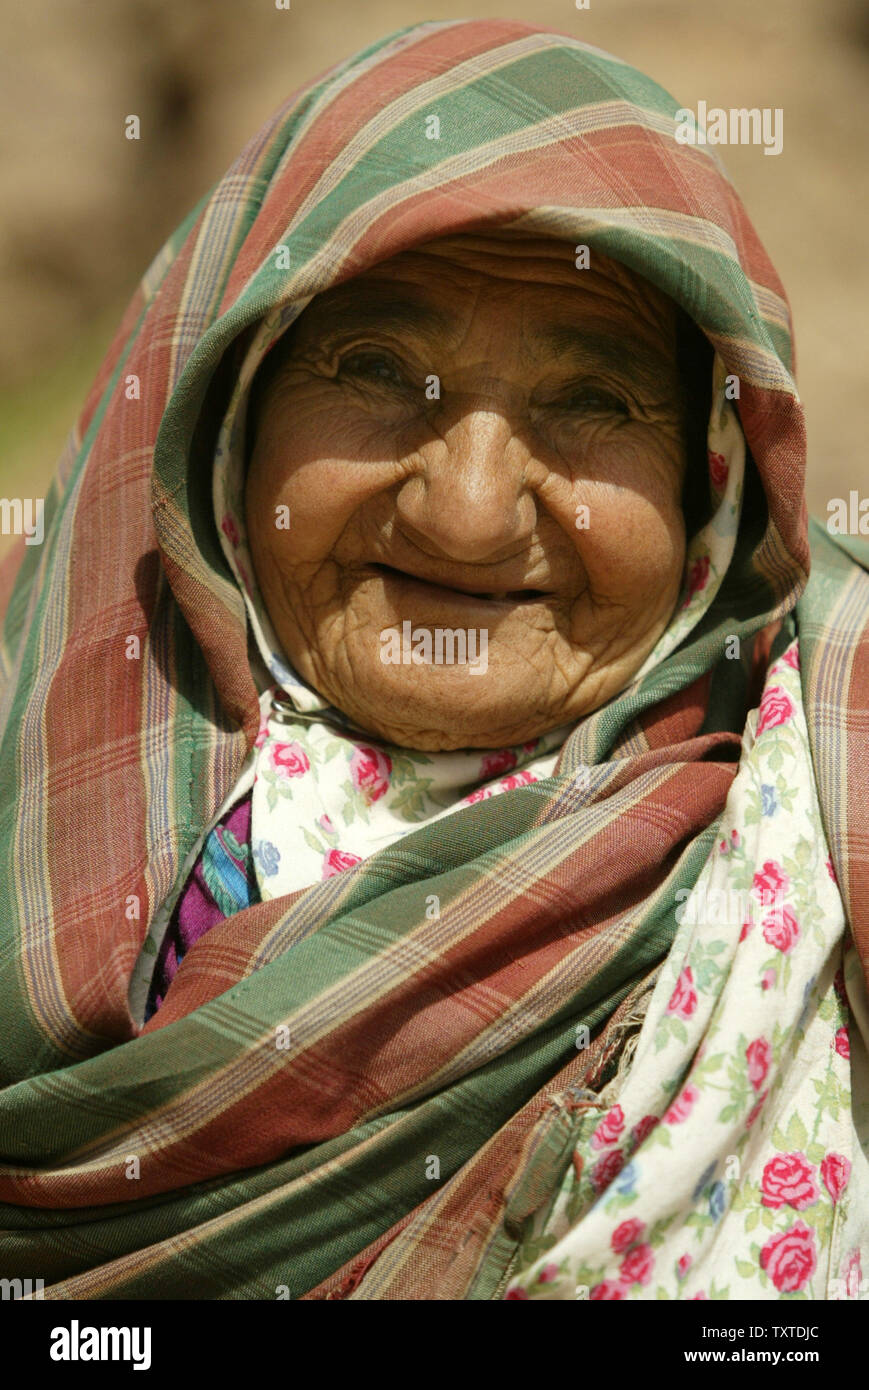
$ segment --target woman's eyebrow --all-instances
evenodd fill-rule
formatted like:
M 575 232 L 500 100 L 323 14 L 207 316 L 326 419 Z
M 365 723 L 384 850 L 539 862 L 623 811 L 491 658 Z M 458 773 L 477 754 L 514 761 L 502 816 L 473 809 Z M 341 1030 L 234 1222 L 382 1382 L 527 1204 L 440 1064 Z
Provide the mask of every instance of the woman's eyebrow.
M 665 356 L 629 330 L 617 332 L 571 324 L 554 324 L 539 329 L 530 334 L 533 341 L 548 350 L 581 366 L 601 366 L 652 390 L 660 390 L 667 366 Z
M 372 285 L 363 287 L 355 286 L 353 295 L 337 296 L 321 306 L 318 316 L 318 331 L 324 336 L 330 337 L 340 333 L 368 329 L 411 330 L 428 334 L 443 333 L 456 325 L 454 317 L 417 298 L 404 294 L 389 293 L 379 286 Z

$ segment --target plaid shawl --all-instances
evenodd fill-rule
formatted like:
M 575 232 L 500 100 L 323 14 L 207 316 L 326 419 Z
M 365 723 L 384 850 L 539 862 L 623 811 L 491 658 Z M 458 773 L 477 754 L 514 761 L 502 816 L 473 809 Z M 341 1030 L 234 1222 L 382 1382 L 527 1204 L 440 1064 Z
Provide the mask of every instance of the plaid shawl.
M 552 1091 L 598 1085 L 609 1075 L 636 1004 L 673 942 L 675 892 L 693 886 L 710 849 L 767 656 L 798 632 L 817 783 L 846 913 L 864 964 L 869 958 L 869 584 L 864 546 L 813 532 L 811 584 L 803 483 L 804 437 L 785 292 L 713 152 L 674 141 L 676 101 L 634 69 L 573 39 L 507 21 L 422 24 L 379 42 L 288 99 L 170 239 L 136 292 L 70 437 L 45 503 L 45 544 L 18 548 L 2 569 L 0 891 L 0 1273 L 46 1279 L 46 1297 L 344 1297 L 401 1232 L 406 1257 L 377 1297 L 495 1297 L 504 1288 L 520 1216 L 551 1194 L 571 1160 L 564 1127 L 540 1121 Z M 214 439 L 239 351 L 268 310 L 295 304 L 414 244 L 488 224 L 568 238 L 616 257 L 655 284 L 693 316 L 742 385 L 738 411 L 750 453 L 739 542 L 723 585 L 699 626 L 668 659 L 572 731 L 553 776 L 426 826 L 325 883 L 242 910 L 209 932 L 185 958 L 159 1015 L 139 1030 L 128 1006 L 130 976 L 156 911 L 177 888 L 186 859 L 234 785 L 260 721 L 241 596 L 222 555 L 209 508 Z M 742 639 L 742 661 L 722 660 L 727 635 Z M 440 117 L 440 139 L 424 138 L 429 114 Z M 437 922 L 424 913 L 429 893 L 442 903 Z M 580 1021 L 594 1042 L 575 1050 Z

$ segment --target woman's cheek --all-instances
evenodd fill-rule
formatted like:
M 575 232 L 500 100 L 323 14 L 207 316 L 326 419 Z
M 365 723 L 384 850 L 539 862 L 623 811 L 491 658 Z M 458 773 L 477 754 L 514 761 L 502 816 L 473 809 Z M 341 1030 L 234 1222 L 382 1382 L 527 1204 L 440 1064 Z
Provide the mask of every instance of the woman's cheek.
M 679 506 L 675 503 L 654 503 L 632 491 L 607 489 L 585 489 L 586 502 L 577 504 L 574 542 L 593 591 L 613 600 L 622 595 L 638 599 L 678 588 L 684 561 L 684 527 Z
M 396 470 L 389 462 L 361 463 L 344 441 L 329 440 L 325 430 L 313 435 L 301 431 L 294 441 L 292 466 L 288 466 L 286 449 L 272 449 L 253 462 L 248 492 L 248 509 L 262 538 L 273 555 L 279 555 L 289 564 L 321 558 L 330 552 L 355 512 L 373 494 L 391 485 Z M 290 526 L 279 530 L 275 524 L 279 507 L 288 509 Z M 305 449 L 309 439 L 312 447 Z

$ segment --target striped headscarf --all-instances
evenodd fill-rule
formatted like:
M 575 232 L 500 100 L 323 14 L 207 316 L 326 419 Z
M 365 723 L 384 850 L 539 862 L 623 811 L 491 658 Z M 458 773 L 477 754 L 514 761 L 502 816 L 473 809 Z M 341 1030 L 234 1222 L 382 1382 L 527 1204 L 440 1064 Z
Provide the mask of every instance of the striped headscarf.
M 675 141 L 677 102 L 633 68 L 576 40 L 507 21 L 423 23 L 377 43 L 289 99 L 168 241 L 133 298 L 72 433 L 44 505 L 45 543 L 19 548 L 0 571 L 0 788 L 0 1275 L 45 1279 L 47 1297 L 394 1298 L 636 1296 L 774 1296 L 803 1287 L 822 1297 L 860 1266 L 860 1183 L 852 1130 L 812 1132 L 788 1087 L 807 1064 L 841 1107 L 869 952 L 869 581 L 865 546 L 811 530 L 802 498 L 805 444 L 785 292 L 714 153 Z M 552 775 L 420 827 L 343 874 L 244 908 L 210 930 L 186 956 L 159 1013 L 143 1028 L 130 1003 L 131 980 L 156 916 L 178 890 L 190 854 L 237 783 L 261 725 L 243 592 L 224 552 L 211 508 L 216 445 L 241 365 L 265 323 L 287 327 L 315 295 L 405 248 L 487 227 L 581 243 L 620 261 L 669 295 L 701 328 L 717 353 L 712 412 L 723 409 L 721 371 L 736 378 L 745 463 L 738 522 L 726 561 L 692 626 L 678 609 L 667 641 L 627 690 L 570 731 Z M 758 919 L 732 931 L 676 910 L 722 878 L 755 895 Z M 688 599 L 715 569 L 712 547 L 689 555 Z M 702 1104 L 719 1083 L 733 1092 L 712 1130 Z M 764 892 L 785 880 L 792 895 L 769 923 Z M 693 1136 L 668 1170 L 668 1134 L 677 1123 Z M 734 1046 L 736 1074 L 714 1071 Z M 817 1075 L 824 1047 L 836 1071 Z

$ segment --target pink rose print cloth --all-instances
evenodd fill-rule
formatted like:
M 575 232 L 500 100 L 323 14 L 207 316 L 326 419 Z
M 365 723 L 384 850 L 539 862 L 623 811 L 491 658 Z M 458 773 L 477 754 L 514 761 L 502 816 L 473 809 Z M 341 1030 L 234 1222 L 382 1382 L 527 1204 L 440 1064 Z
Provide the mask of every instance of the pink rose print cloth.
M 470 752 L 423 754 L 361 738 L 328 721 L 279 722 L 273 716 L 270 691 L 263 699 L 263 720 L 253 777 L 252 806 L 253 857 L 261 896 L 266 900 L 351 869 L 376 849 L 388 845 L 419 825 L 449 814 L 468 801 L 503 793 L 512 787 L 550 774 L 565 734 L 561 729 L 521 748 L 490 753 Z
M 626 1301 L 634 1299 L 867 1299 L 861 1256 L 869 1247 L 869 1067 L 864 1040 L 869 1034 L 869 1016 L 863 974 L 846 925 L 817 801 L 801 695 L 798 644 L 795 640 L 771 666 L 758 709 L 749 714 L 740 763 L 716 838 L 697 883 L 677 912 L 678 932 L 651 995 L 631 1065 L 599 1094 L 600 1106 L 580 1121 L 573 1163 L 551 1208 L 537 1213 L 525 1237 L 521 1266 L 505 1297 Z

